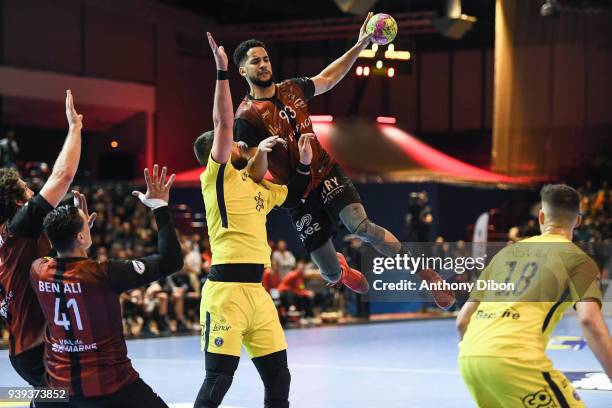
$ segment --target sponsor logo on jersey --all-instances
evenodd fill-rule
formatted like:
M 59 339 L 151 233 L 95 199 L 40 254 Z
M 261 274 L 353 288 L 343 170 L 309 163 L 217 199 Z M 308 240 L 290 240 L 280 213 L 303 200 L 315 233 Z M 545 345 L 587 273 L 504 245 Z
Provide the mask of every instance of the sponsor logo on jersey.
M 255 197 L 254 198 L 256 202 L 256 210 L 259 212 L 264 209 L 264 200 L 261 194 L 261 192 L 258 192 L 258 195 Z
M 520 320 L 520 313 L 513 307 L 508 308 L 503 311 L 486 312 L 480 309 L 476 311 L 475 318 L 478 319 L 498 319 L 498 318 L 514 320 Z
M 8 312 L 9 306 L 13 298 L 13 290 L 9 291 L 7 295 L 4 294 L 4 290 L 2 288 L 1 294 L 3 295 L 3 299 L 0 302 L 0 316 L 6 320 L 8 320 Z
M 337 176 L 336 176 L 323 180 L 322 184 L 321 197 L 324 203 L 328 203 L 336 197 L 341 194 L 345 191 L 345 186 L 341 182 Z
M 526 396 L 522 398 L 524 408 L 557 408 L 557 405 L 554 401 L 552 397 L 546 389 L 544 389 L 534 393 Z
M 222 319 L 214 323 L 212 330 L 213 332 L 220 331 L 226 332 L 230 330 L 231 329 L 231 325 L 227 323 L 226 319 Z
M 145 271 L 145 265 L 142 261 L 134 260 L 133 262 L 132 260 L 132 265 L 135 272 L 142 275 Z
M 281 129 L 278 127 L 273 126 L 275 125 L 269 124 L 267 126 L 268 131 L 271 136 L 278 135 L 282 137 L 280 134 L 281 133 Z
M 51 344 L 52 351 L 56 353 L 72 353 L 85 352 L 90 351 L 97 350 L 97 343 L 91 343 L 89 344 L 85 343 L 81 340 L 76 340 L 60 339 L 56 342 Z
M 306 103 L 305 102 L 302 98 L 297 98 L 294 102 L 294 107 L 297 109 L 303 109 L 307 107 Z
M 300 220 L 296 222 L 296 228 L 299 233 L 300 240 L 301 239 L 303 243 L 309 235 L 310 236 L 317 232 L 321 230 L 320 224 L 317 222 L 312 223 L 312 214 L 304 214 Z

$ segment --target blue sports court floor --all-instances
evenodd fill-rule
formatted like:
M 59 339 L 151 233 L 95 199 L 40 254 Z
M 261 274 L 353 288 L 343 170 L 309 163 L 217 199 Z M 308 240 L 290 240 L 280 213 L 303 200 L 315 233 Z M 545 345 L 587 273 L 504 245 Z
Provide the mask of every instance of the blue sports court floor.
M 294 330 L 287 331 L 290 369 L 292 373 L 291 404 L 292 408 L 383 408 L 402 407 L 453 408 L 474 406 L 458 372 L 457 363 L 457 343 L 453 320 L 441 320 L 401 322 Z M 203 355 L 199 352 L 199 336 L 128 341 L 129 354 L 142 377 L 173 407 L 190 407 L 204 377 Z M 224 402 L 224 407 L 241 408 L 263 407 L 263 387 L 256 371 L 245 355 L 235 376 L 234 383 Z M 548 351 L 557 368 L 563 371 L 582 370 L 602 371 L 588 347 L 577 351 L 567 350 Z M 598 391 L 578 391 L 588 407 L 612 407 L 612 392 Z M 6 349 L 0 353 L 0 386 L 21 385 L 21 381 L 11 368 Z M 576 319 L 569 317 L 560 322 L 555 335 L 581 335 Z M 608 325 L 612 325 L 612 319 L 608 319 Z

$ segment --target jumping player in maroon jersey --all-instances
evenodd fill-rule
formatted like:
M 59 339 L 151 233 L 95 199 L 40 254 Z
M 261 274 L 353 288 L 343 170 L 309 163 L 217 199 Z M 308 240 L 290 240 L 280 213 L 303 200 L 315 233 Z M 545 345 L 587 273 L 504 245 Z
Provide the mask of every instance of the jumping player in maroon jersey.
M 315 77 L 294 78 L 274 84 L 272 67 L 264 42 L 253 39 L 242 42 L 234 51 L 234 61 L 251 89 L 235 112 L 234 133 L 236 141 L 246 144 L 249 161 L 249 172 L 255 181 L 261 180 L 268 168 L 278 183 L 285 183 L 290 175 L 294 173 L 298 162 L 297 142 L 302 133 L 314 133 L 308 111 L 307 102 L 313 97 L 329 91 L 347 74 L 361 52 L 370 42 L 371 34 L 366 34 L 365 27 L 373 13 L 369 13 L 361 28 L 357 42 L 354 46 Z M 349 231 L 371 245 L 384 255 L 392 257 L 402 252 L 408 252 L 392 233 L 369 220 L 357 190 L 315 138 L 312 145 L 314 155 L 311 166 L 311 182 L 304 196 L 303 204 L 291 211 L 294 226 L 311 257 L 320 269 L 322 275 L 330 284 L 344 284 L 355 292 L 363 293 L 368 290 L 368 283 L 363 274 L 354 280 L 346 271 L 350 268 L 343 256 L 335 250 L 332 239 L 337 221 L 341 221 Z M 265 167 L 266 161 L 257 160 L 259 142 L 273 135 L 279 135 L 285 143 L 278 143 L 269 154 L 269 166 Z M 440 307 L 450 307 L 454 301 L 454 294 L 449 291 L 433 291 L 433 296 Z M 440 281 L 441 277 L 431 269 L 418 272 L 419 278 L 434 282 Z
M 146 206 L 153 209 L 158 229 L 158 254 L 138 259 L 122 261 L 95 261 L 88 259 L 87 251 L 91 244 L 90 220 L 84 195 L 79 194 L 80 206 L 61 206 L 49 213 L 44 220 L 44 229 L 59 256 L 55 259 L 43 258 L 36 260 L 31 267 L 30 280 L 48 324 L 45 340 L 46 385 L 52 387 L 69 387 L 70 407 L 168 407 L 139 376 L 128 357 L 123 331 L 119 296 L 123 291 L 142 286 L 180 270 L 183 265 L 183 257 L 168 206 L 170 188 L 174 180 L 173 174 L 167 182 L 165 166 L 158 178 L 158 166 L 154 165 L 152 179 L 145 168 L 146 194 L 134 192 Z
M 0 315 L 5 322 L 9 332 L 9 356 L 11 364 L 20 376 L 32 386 L 41 386 L 44 373 L 43 359 L 45 320 L 35 295 L 29 284 L 29 271 L 33 261 L 38 257 L 46 255 L 50 248 L 47 238 L 42 234 L 44 217 L 57 206 L 68 191 L 78 167 L 81 151 L 81 142 L 82 116 L 75 111 L 71 90 L 66 90 L 66 113 L 69 126 L 69 130 L 62 149 L 57 158 L 51 175 L 37 196 L 20 177 L 16 170 L 5 168 L 0 169 Z

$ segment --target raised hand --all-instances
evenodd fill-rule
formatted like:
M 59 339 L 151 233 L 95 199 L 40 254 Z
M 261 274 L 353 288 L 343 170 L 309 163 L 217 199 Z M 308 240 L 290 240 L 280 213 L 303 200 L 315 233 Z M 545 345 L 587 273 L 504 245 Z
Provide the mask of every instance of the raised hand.
M 97 217 L 97 213 L 89 214 L 88 209 L 87 201 L 85 195 L 73 189 L 73 198 L 75 207 L 76 207 L 83 211 L 85 215 L 88 219 L 88 224 L 90 228 L 92 228 Z
M 366 32 L 366 27 L 369 20 L 373 15 L 374 14 L 370 11 L 367 15 L 365 20 L 360 29 L 359 35 L 358 39 L 357 44 L 362 46 L 363 48 L 367 47 L 373 34 L 373 32 L 368 34 Z
M 228 67 L 228 58 L 226 54 L 223 46 L 217 46 L 217 45 L 211 33 L 207 31 L 207 38 L 215 60 L 217 70 L 227 71 Z
M 72 90 L 66 90 L 66 114 L 68 122 L 70 128 L 79 129 L 83 127 L 82 123 L 83 115 L 76 112 L 74 105 L 73 97 L 71 91 Z
M 167 176 L 167 169 L 164 165 L 162 169 L 161 174 L 158 178 L 158 172 L 159 168 L 157 164 L 154 164 L 152 178 L 149 174 L 149 169 L 145 167 L 144 176 L 147 187 L 146 193 L 144 194 L 138 191 L 133 191 L 132 195 L 136 196 L 147 207 L 155 209 L 168 204 L 170 190 L 175 178 L 175 174 L 172 174 L 168 180 L 166 180 Z
M 261 152 L 267 153 L 272 151 L 272 148 L 278 143 L 282 143 L 280 144 L 286 145 L 286 141 L 279 136 L 275 135 L 276 136 L 271 136 L 263 140 L 259 143 L 258 148 Z
M 300 162 L 305 165 L 310 165 L 312 160 L 313 154 L 311 145 L 311 141 L 316 138 L 315 134 L 311 133 L 306 133 L 301 135 L 298 144 L 298 148 L 300 156 Z

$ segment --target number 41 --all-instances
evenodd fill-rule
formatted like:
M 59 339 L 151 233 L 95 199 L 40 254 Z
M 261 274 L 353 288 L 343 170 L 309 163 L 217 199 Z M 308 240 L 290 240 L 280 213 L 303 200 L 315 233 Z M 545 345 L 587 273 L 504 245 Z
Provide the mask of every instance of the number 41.
M 61 320 L 59 319 L 60 311 L 60 298 L 56 298 L 55 304 L 54 319 L 54 323 L 59 326 L 63 326 L 66 331 L 68 331 L 71 324 L 67 314 L 62 312 L 61 315 L 62 316 Z M 77 303 L 75 299 L 71 299 L 66 302 L 66 310 L 72 306 L 74 312 L 77 328 L 82 331 L 83 329 L 82 323 Z

